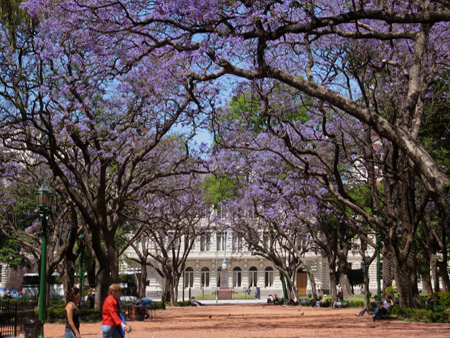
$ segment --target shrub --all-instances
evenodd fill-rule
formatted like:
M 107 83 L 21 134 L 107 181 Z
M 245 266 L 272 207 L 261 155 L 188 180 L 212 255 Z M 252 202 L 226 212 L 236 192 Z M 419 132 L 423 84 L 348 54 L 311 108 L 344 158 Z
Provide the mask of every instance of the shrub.
M 384 292 L 392 297 L 395 297 L 395 295 L 397 292 L 397 288 L 394 286 L 388 286 L 390 287 L 386 287 L 384 291 L 386 291 Z
M 348 307 L 355 308 L 364 308 L 365 306 L 365 302 L 363 301 L 348 301 Z
M 81 310 L 82 312 L 81 318 L 83 322 L 96 322 L 102 320 L 102 313 L 99 311 L 93 310 L 95 309 L 83 309 Z
M 53 322 L 61 320 L 65 320 L 65 311 L 64 307 L 51 307 L 47 308 L 47 316 L 46 316 L 48 321 Z
M 161 301 L 156 301 L 158 302 L 154 302 L 154 305 L 155 309 L 164 309 Z
M 189 300 L 188 301 L 184 301 L 175 303 L 174 306 L 181 307 L 191 306 L 191 304 Z
M 392 309 L 391 314 L 396 315 L 400 319 L 416 321 L 434 322 L 438 322 L 449 323 L 450 321 L 450 310 L 445 307 L 435 307 L 434 310 L 426 309 L 421 309 L 401 308 L 396 306 Z
M 449 307 L 450 305 L 450 293 L 448 292 L 436 292 L 433 294 L 433 298 L 435 301 L 435 305 Z

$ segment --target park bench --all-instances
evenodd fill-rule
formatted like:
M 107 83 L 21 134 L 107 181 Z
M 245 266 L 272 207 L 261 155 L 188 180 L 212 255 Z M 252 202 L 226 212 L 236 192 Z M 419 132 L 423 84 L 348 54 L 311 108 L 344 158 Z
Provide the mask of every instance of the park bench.
M 333 308 L 347 308 L 349 304 L 349 302 L 344 300 L 339 300 L 341 301 L 337 301 L 334 305 Z

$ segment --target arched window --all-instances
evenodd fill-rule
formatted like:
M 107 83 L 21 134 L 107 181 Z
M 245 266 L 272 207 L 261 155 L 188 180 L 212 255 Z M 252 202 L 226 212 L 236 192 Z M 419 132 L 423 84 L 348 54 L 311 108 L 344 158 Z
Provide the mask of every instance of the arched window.
M 209 270 L 207 267 L 203 267 L 201 271 L 201 287 L 209 287 L 209 283 L 210 279 Z
M 241 269 L 239 267 L 235 267 L 233 270 L 233 287 L 241 287 L 241 282 L 242 278 L 241 273 Z
M 272 287 L 273 285 L 273 268 L 271 267 L 266 267 L 265 272 L 265 287 Z
M 250 287 L 254 286 L 257 286 L 258 279 L 257 268 L 255 267 L 251 267 L 249 270 L 249 285 Z
M 193 287 L 194 273 L 193 268 L 191 267 L 189 267 L 185 269 L 185 288 L 191 288 Z

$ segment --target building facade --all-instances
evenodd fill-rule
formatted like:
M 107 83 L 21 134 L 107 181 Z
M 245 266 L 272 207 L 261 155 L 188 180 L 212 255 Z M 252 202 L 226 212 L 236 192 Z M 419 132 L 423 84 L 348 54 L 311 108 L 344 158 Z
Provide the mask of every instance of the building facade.
M 283 297 L 283 288 L 280 273 L 271 262 L 263 258 L 253 255 L 247 250 L 243 238 L 233 236 L 230 231 L 208 232 L 196 239 L 186 262 L 184 273 L 184 278 L 180 281 L 178 291 L 179 298 L 191 296 L 197 296 L 203 294 L 214 294 L 220 286 L 226 285 L 237 293 L 246 293 L 250 287 L 250 292 L 253 297 L 258 287 L 261 297 L 265 297 L 271 294 Z M 331 289 L 329 275 L 329 269 L 327 258 L 313 253 L 306 254 L 305 259 L 313 270 L 318 294 L 329 294 Z M 163 281 L 155 269 L 147 267 L 148 276 L 147 297 L 157 297 L 161 296 Z M 297 272 L 296 281 L 297 291 L 300 296 L 311 296 L 311 282 L 304 269 L 300 268 Z M 370 290 L 376 292 L 377 285 L 376 278 L 376 262 L 369 267 Z M 361 258 L 357 256 L 349 256 L 348 261 L 352 269 L 362 269 Z M 220 272 L 224 266 L 228 271 L 228 280 L 223 284 Z M 133 250 L 129 250 L 125 253 L 130 257 L 136 256 Z M 360 287 L 355 287 L 355 294 L 363 291 Z M 181 246 L 185 241 L 180 241 Z

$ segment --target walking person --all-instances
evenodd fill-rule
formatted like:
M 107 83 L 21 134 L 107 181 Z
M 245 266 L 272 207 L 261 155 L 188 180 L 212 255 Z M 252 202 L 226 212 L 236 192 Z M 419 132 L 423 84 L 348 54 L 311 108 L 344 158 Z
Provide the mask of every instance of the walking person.
M 81 338 L 79 317 L 81 316 L 81 311 L 78 307 L 78 302 L 79 304 L 81 297 L 81 292 L 77 287 L 73 287 L 68 290 L 66 298 L 65 314 L 66 322 L 64 337 L 67 338 Z
M 123 332 L 128 332 L 128 327 L 126 323 L 124 323 L 120 317 L 118 300 L 121 294 L 122 288 L 119 284 L 113 284 L 109 287 L 108 292 L 109 294 L 103 303 L 102 314 L 103 319 L 101 324 L 102 338 L 123 338 Z

